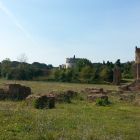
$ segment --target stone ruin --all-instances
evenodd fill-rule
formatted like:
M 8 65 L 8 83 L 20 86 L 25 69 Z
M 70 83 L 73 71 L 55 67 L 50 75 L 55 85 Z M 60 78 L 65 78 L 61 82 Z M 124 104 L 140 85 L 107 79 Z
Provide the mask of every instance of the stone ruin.
M 126 91 L 130 92 L 128 91 L 133 92 L 135 92 L 140 91 L 140 80 L 135 80 L 135 81 L 127 85 L 121 86 L 120 85 L 119 90 L 122 92 L 126 92 Z
M 5 89 L 0 89 L 0 100 L 2 100 L 8 98 L 8 94 L 3 90 Z
M 30 95 L 26 98 L 26 102 L 29 106 L 30 105 L 32 104 L 34 107 L 38 109 L 44 109 L 44 108 L 48 109 L 46 108 L 50 109 L 55 108 L 55 96 L 52 94 L 48 94 L 50 95 Z
M 48 108 L 50 109 L 55 107 L 55 102 L 59 102 L 60 103 L 64 102 L 71 103 L 71 99 L 77 96 L 77 92 L 75 92 L 71 90 L 64 91 L 60 92 L 53 92 L 46 94 L 31 94 L 31 88 L 24 86 L 23 86 L 19 84 L 5 84 L 4 88 L 1 88 L 0 91 L 0 100 L 10 99 L 11 100 L 22 100 L 26 99 L 27 106 L 28 105 L 34 104 L 34 107 L 39 109 Z
M 87 99 L 90 101 L 96 101 L 98 99 L 103 99 L 108 100 L 107 91 L 103 91 L 105 90 L 102 88 L 97 89 L 99 88 L 86 88 L 85 91 L 85 93 L 89 94 L 87 95 Z
M 1 100 L 6 99 L 19 100 L 23 100 L 24 99 L 31 94 L 31 88 L 24 86 L 23 86 L 19 84 L 7 84 L 3 87 L 5 88 L 0 89 L 0 98 Z
M 136 99 L 138 103 L 140 101 L 140 97 L 139 93 L 140 91 L 140 48 L 136 48 L 138 47 L 136 45 L 135 52 L 135 64 L 133 66 L 133 70 L 135 81 L 134 81 L 131 83 L 127 85 L 120 86 L 119 89 L 120 96 L 120 100 L 131 101 L 135 101 Z
M 66 90 L 68 91 L 64 91 L 59 93 L 55 93 L 55 97 L 57 102 L 64 102 L 71 103 L 71 99 L 72 99 L 78 95 L 78 93 L 74 91 L 70 90 Z
M 113 84 L 118 85 L 120 85 L 121 81 L 121 68 L 117 66 L 113 69 Z
M 54 92 L 54 91 L 49 93 L 43 94 L 33 94 L 27 97 L 26 100 L 27 105 L 29 105 L 33 103 L 35 108 L 41 109 L 46 108 L 47 108 L 51 109 L 55 107 L 55 104 L 56 102 L 61 103 L 71 103 L 71 99 L 77 96 L 77 92 L 75 92 L 71 90 L 66 90 L 68 91 Z
M 140 93 L 139 95 L 140 89 L 140 80 L 135 80 L 135 81 L 127 85 L 120 86 L 119 89 L 120 96 L 120 100 L 127 101 L 136 101 L 137 99 L 137 102 L 140 101 Z
M 135 79 L 138 80 L 140 79 L 140 48 L 136 48 L 138 47 L 136 45 L 135 52 L 135 59 L 134 72 Z
M 138 47 L 136 45 L 135 52 L 135 58 L 134 73 L 135 81 L 129 84 L 130 85 L 121 86 L 119 89 L 122 91 L 140 91 L 140 48 L 136 48 Z

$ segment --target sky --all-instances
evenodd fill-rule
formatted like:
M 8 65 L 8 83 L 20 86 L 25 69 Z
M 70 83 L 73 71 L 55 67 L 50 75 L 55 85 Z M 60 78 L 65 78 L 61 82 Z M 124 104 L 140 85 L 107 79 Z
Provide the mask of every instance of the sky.
M 72 57 L 75 55 L 79 58 L 86 58 L 94 62 L 103 62 L 103 60 L 115 62 L 117 59 L 121 59 L 121 62 L 125 62 L 134 60 L 135 54 L 135 46 L 140 47 L 140 0 L 0 0 L 0 61 L 6 58 L 10 58 L 12 60 L 18 60 L 18 57 L 24 54 L 27 56 L 29 63 L 35 62 L 39 62 L 48 64 L 52 64 L 57 67 L 60 64 L 64 64 L 67 57 Z

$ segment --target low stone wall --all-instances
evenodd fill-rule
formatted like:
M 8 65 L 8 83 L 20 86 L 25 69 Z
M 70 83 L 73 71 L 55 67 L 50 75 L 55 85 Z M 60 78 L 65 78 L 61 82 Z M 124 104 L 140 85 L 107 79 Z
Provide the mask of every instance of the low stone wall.
M 83 91 L 87 94 L 87 100 L 90 101 L 94 101 L 94 102 L 98 99 L 103 99 L 108 100 L 108 96 L 106 95 L 109 93 L 102 88 L 87 88 Z
M 53 95 L 31 95 L 26 98 L 26 103 L 29 105 L 33 105 L 34 107 L 38 109 L 44 109 L 44 108 L 48 109 L 46 108 L 50 109 L 55 108 L 55 96 Z
M 108 96 L 106 95 L 100 94 L 97 94 L 93 95 L 88 95 L 87 98 L 89 101 L 94 101 L 94 102 L 98 99 L 103 99 L 108 100 Z
M 3 100 L 5 99 L 10 95 L 6 94 L 8 93 L 3 90 L 5 89 L 0 89 L 0 100 Z
M 31 94 L 31 88 L 24 86 L 23 86 L 19 84 L 6 84 L 3 89 L 0 89 L 0 99 L 6 99 L 19 100 L 23 100 L 24 99 Z
M 55 93 L 55 97 L 57 102 L 65 102 L 70 103 L 72 98 L 76 97 L 78 93 L 74 91 L 70 90 L 66 91 L 64 91 L 59 93 Z
M 135 100 L 135 95 L 132 93 L 124 93 L 120 95 L 120 100 L 124 101 L 131 102 Z
M 106 92 L 103 88 L 86 88 L 84 91 L 85 93 L 90 94 L 107 94 L 107 90 Z
M 127 85 L 121 86 L 119 88 L 120 91 L 140 91 L 140 80 L 135 80 L 135 81 Z
M 26 101 L 27 105 L 31 105 L 32 107 L 32 104 L 35 108 L 40 109 L 46 108 L 47 110 L 47 108 L 50 109 L 55 107 L 55 104 L 56 102 L 61 103 L 71 103 L 71 99 L 77 96 L 77 92 L 71 91 L 73 90 L 67 90 L 69 91 L 56 92 L 52 92 L 44 94 L 35 94 L 29 95 L 26 99 Z

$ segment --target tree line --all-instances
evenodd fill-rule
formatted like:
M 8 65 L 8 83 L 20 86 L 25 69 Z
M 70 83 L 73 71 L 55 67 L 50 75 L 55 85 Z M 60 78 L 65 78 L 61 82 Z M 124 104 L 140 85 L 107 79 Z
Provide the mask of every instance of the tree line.
M 132 79 L 134 76 L 133 71 L 134 62 L 131 62 L 121 63 L 119 58 L 115 63 L 114 63 L 107 61 L 108 62 L 103 61 L 103 63 L 93 63 L 90 61 L 86 59 L 82 59 L 78 60 L 76 65 L 74 68 L 64 69 L 58 69 L 58 68 L 54 70 L 53 74 L 54 78 L 56 81 L 67 82 L 72 82 L 89 83 L 112 83 L 113 81 L 113 71 L 115 67 L 119 67 L 121 69 L 122 79 Z
M 49 65 L 43 63 L 35 62 L 31 64 L 24 62 L 12 61 L 9 59 L 4 59 L 0 64 L 0 77 L 3 78 L 11 80 L 44 80 L 49 81 L 68 82 L 87 83 L 109 83 L 113 82 L 113 70 L 115 66 L 117 66 L 121 68 L 122 78 L 128 79 L 132 79 L 133 77 L 133 67 L 134 63 L 133 61 L 131 62 L 121 63 L 119 59 L 114 63 L 107 61 L 108 62 L 103 61 L 103 63 L 92 63 L 90 60 L 86 59 L 79 59 L 76 63 L 75 67 L 73 68 L 64 69 L 56 67 L 53 67 L 51 64 Z
M 3 60 L 0 64 L 0 74 L 1 78 L 4 78 L 8 80 L 32 80 L 37 77 L 42 76 L 48 75 L 49 71 L 54 67 L 52 65 L 48 65 L 41 63 L 35 62 L 31 64 L 30 64 L 26 62 L 11 61 L 11 60 L 7 58 L 8 59 Z

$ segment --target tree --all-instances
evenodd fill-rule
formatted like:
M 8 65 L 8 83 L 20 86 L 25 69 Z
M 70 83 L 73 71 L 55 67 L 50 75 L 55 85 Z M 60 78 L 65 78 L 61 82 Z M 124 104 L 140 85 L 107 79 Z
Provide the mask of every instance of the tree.
M 93 66 L 91 62 L 92 61 L 90 61 L 87 59 L 79 59 L 79 61 L 78 59 L 76 63 L 76 67 L 80 72 L 82 68 L 88 66 L 92 67 Z
M 104 67 L 103 68 L 100 73 L 100 78 L 104 81 L 108 82 L 112 82 L 113 80 L 113 73 L 112 69 L 106 66 Z
M 54 79 L 55 81 L 59 81 L 60 74 L 61 70 L 57 69 L 54 69 L 53 71 Z
M 132 79 L 133 77 L 134 66 L 135 62 L 131 61 L 133 62 L 128 62 L 130 61 L 127 62 L 122 64 L 122 76 L 123 78 Z
M 67 82 L 66 77 L 65 71 L 63 69 L 60 73 L 59 80 L 61 82 Z
M 67 82 L 71 82 L 73 77 L 73 73 L 74 73 L 73 69 L 67 69 L 65 73 L 66 75 L 66 80 Z
M 9 58 L 6 58 L 6 59 L 2 61 L 1 66 L 1 73 L 2 77 L 7 78 L 5 79 L 9 79 L 9 74 L 11 70 L 11 62 Z
M 28 58 L 27 57 L 25 53 L 21 54 L 20 56 L 18 56 L 17 60 L 21 63 L 27 63 Z
M 35 63 L 32 63 L 32 66 L 35 68 L 43 69 L 47 69 L 48 67 L 46 64 L 37 62 L 33 62 Z
M 80 78 L 82 82 L 87 82 L 88 83 L 92 82 L 94 76 L 93 73 L 93 68 L 89 66 L 84 66 L 86 67 L 83 67 L 80 73 Z
M 19 79 L 17 80 L 29 80 L 33 78 L 33 70 L 31 66 L 27 63 L 28 58 L 27 57 L 25 54 L 22 54 L 17 58 L 19 62 L 19 65 L 17 67 L 18 74 L 15 76 Z
M 121 67 L 121 63 L 119 58 L 115 63 L 116 66 Z

